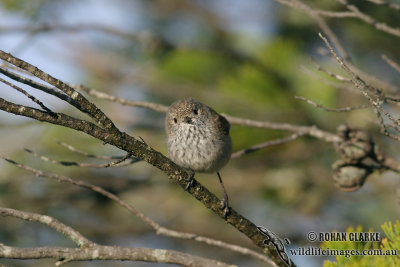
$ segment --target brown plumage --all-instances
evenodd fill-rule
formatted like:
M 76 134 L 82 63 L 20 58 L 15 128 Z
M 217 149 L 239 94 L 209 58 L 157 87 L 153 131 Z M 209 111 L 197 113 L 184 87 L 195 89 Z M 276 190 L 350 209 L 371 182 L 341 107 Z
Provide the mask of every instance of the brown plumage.
M 226 165 L 231 156 L 232 144 L 229 134 L 230 126 L 229 122 L 211 108 L 192 98 L 184 98 L 173 103 L 167 111 L 165 124 L 167 137 L 167 149 L 170 159 L 180 166 L 192 171 L 192 179 L 195 172 L 217 172 L 221 184 L 224 191 L 223 205 L 225 209 L 225 215 L 229 212 L 227 195 L 218 171 Z M 186 189 L 192 184 L 190 180 Z

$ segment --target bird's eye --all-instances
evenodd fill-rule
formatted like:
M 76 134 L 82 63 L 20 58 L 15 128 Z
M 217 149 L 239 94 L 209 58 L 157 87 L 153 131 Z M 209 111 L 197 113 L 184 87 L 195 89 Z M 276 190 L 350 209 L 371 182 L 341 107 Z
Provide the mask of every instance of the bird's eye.
M 175 117 L 174 119 L 174 123 L 177 123 L 177 119 Z
M 193 112 L 195 115 L 198 115 L 198 110 L 196 109 L 194 109 Z

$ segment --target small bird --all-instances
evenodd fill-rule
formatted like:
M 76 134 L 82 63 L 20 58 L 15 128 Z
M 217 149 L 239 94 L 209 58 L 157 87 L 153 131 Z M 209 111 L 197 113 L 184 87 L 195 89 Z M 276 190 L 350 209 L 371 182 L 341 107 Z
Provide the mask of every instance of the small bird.
M 229 134 L 230 126 L 229 122 L 222 116 L 206 105 L 192 98 L 184 98 L 173 103 L 167 111 L 165 124 L 167 139 L 167 148 L 168 154 L 171 160 L 178 165 L 190 171 L 191 175 L 187 185 L 186 190 L 191 186 L 195 172 L 200 172 L 209 173 L 216 172 L 223 190 L 223 200 L 222 205 L 225 217 L 229 212 L 228 197 L 219 172 L 222 167 L 226 165 L 231 156 L 232 144 L 231 139 Z

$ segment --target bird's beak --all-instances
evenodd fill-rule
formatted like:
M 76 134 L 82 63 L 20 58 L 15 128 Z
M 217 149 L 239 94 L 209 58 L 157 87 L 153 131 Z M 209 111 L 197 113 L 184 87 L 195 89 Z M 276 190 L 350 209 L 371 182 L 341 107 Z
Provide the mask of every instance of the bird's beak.
M 192 119 L 189 117 L 187 115 L 184 119 L 184 122 L 190 124 L 192 124 Z

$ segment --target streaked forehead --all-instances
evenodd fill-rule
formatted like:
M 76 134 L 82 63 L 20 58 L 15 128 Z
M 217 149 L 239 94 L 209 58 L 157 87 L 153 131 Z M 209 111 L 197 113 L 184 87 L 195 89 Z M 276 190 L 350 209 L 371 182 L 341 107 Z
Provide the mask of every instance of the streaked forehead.
M 201 108 L 202 105 L 199 102 L 192 98 L 184 98 L 186 99 L 182 99 L 175 102 L 170 106 L 169 110 L 173 112 L 184 112 L 191 111 L 195 108 Z

